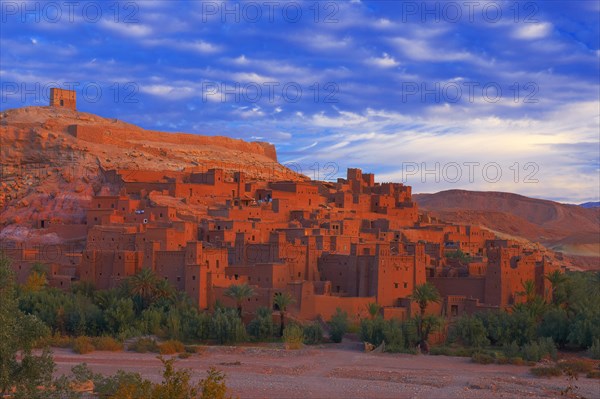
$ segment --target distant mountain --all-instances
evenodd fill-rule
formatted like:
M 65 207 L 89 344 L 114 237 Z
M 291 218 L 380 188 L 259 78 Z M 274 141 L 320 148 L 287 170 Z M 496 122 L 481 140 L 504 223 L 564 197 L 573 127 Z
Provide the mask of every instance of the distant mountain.
M 600 207 L 600 202 L 588 202 L 584 203 L 578 205 L 584 208 L 593 208 Z
M 479 225 L 493 231 L 517 239 L 521 238 L 534 242 L 538 242 L 547 247 L 578 259 L 577 263 L 587 268 L 600 263 L 600 208 L 564 204 L 551 201 L 531 198 L 516 194 L 500 192 L 484 192 L 460 190 L 450 190 L 431 194 L 414 194 L 413 198 L 418 204 L 420 208 L 443 220 L 456 223 Z

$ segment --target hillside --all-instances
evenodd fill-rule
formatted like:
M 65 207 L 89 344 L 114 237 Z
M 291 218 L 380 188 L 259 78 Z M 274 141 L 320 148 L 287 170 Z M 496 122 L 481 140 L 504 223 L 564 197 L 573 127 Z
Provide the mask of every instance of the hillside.
M 495 192 L 482 192 L 459 190 L 450 190 L 431 194 L 414 194 L 413 198 L 419 205 L 420 209 L 428 211 L 433 215 L 451 222 L 479 225 L 499 233 L 540 243 L 547 247 L 573 257 L 580 264 L 592 266 L 600 261 L 600 209 L 563 204 L 551 201 L 531 198 L 511 193 Z
M 0 224 L 0 239 L 31 240 L 39 239 L 45 243 L 62 241 L 65 237 L 54 237 L 49 234 L 42 238 L 31 236 L 37 233 L 31 228 L 42 220 L 63 223 L 81 223 L 85 218 L 85 211 L 93 195 L 116 194 L 115 188 L 106 182 L 104 175 L 107 170 L 115 169 L 177 171 L 194 167 L 201 171 L 216 168 L 224 169 L 227 174 L 242 169 L 250 179 L 302 180 L 307 179 L 278 164 L 274 146 L 268 143 L 250 142 L 230 138 L 150 131 L 124 122 L 64 108 L 46 107 L 26 107 L 4 111 L 0 115 L 0 157 L 1 161 Z M 73 137 L 76 130 L 78 137 Z M 84 237 L 69 237 L 75 239 Z

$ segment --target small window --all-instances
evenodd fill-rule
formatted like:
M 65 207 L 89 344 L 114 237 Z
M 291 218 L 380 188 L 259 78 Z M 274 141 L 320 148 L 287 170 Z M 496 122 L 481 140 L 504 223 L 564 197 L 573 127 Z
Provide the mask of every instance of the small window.
M 403 286 L 405 287 L 403 288 L 407 288 L 408 286 L 407 282 L 404 282 Z

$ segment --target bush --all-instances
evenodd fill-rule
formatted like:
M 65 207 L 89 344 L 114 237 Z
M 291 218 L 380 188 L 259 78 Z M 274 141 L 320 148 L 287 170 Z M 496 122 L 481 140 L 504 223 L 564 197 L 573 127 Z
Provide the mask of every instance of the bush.
M 323 329 L 320 323 L 316 322 L 309 324 L 304 327 L 304 343 L 308 345 L 315 345 L 321 343 L 323 339 Z
M 473 362 L 480 364 L 491 364 L 495 362 L 495 357 L 491 355 L 484 353 L 478 352 L 474 354 L 473 354 L 471 358 L 472 358 Z
M 75 339 L 74 339 L 72 348 L 75 353 L 81 354 L 85 354 L 93 352 L 95 348 L 92 342 L 92 339 L 86 336 L 82 336 Z
M 332 317 L 328 324 L 330 328 L 330 338 L 333 342 L 337 343 L 341 342 L 344 335 L 348 328 L 348 317 L 347 312 L 343 311 L 339 308 L 337 308 L 335 313 Z
M 503 352 L 506 357 L 511 358 L 515 358 L 520 356 L 521 355 L 519 346 L 516 341 L 514 341 L 509 344 L 504 344 L 503 347 Z
M 586 374 L 587 378 L 596 379 L 600 379 L 600 370 L 593 370 L 589 372 Z
M 559 368 L 554 366 L 552 367 L 535 367 L 530 369 L 531 373 L 535 376 L 540 377 L 551 377 L 558 376 L 562 375 L 562 370 Z
M 458 342 L 457 341 L 466 346 L 473 347 L 483 347 L 488 345 L 489 341 L 487 337 L 487 331 L 483 323 L 480 318 L 469 316 L 464 316 L 457 319 L 452 326 L 449 333 L 449 341 L 452 342 Z
M 183 343 L 179 341 L 175 340 L 168 340 L 158 345 L 159 352 L 161 355 L 164 354 L 168 355 L 178 353 L 184 352 L 185 351 L 185 347 Z
M 252 336 L 259 340 L 266 340 L 272 338 L 275 330 L 272 318 L 272 312 L 269 308 L 265 307 L 259 307 L 257 311 L 256 317 L 248 324 L 248 333 Z
M 157 353 L 159 352 L 159 348 L 155 340 L 152 338 L 141 337 L 132 343 L 128 348 L 131 352 L 132 351 L 139 353 L 143 353 L 152 352 Z
M 380 345 L 384 339 L 384 329 L 386 322 L 382 317 L 378 316 L 373 319 L 362 319 L 360 323 L 359 332 L 360 339 L 365 342 L 371 343 L 376 346 Z
M 573 374 L 577 375 L 580 373 L 587 373 L 591 372 L 593 368 L 593 364 L 588 361 L 580 360 L 566 360 L 557 363 L 558 367 L 565 372 L 571 371 Z
M 286 349 L 300 349 L 304 340 L 304 333 L 302 327 L 295 324 L 289 324 L 284 330 L 283 339 Z
M 588 351 L 590 357 L 594 359 L 600 360 L 600 339 L 596 339 L 591 346 Z
M 107 336 L 97 337 L 92 339 L 93 344 L 96 350 L 103 351 L 121 351 L 123 348 L 123 344 L 115 339 Z
M 396 320 L 391 320 L 384 324 L 383 333 L 383 340 L 386 342 L 385 349 L 386 352 L 406 352 L 407 348 L 403 331 L 402 324 Z
M 243 341 L 246 339 L 246 333 L 245 328 L 236 310 L 227 308 L 217 308 L 212 316 L 210 324 L 210 330 L 212 334 L 212 338 L 216 340 L 219 344 L 230 343 L 235 343 Z
M 65 336 L 58 334 L 54 334 L 54 335 L 43 337 L 35 341 L 33 348 L 55 347 L 62 348 L 67 348 L 72 347 L 73 343 L 73 339 L 71 337 Z

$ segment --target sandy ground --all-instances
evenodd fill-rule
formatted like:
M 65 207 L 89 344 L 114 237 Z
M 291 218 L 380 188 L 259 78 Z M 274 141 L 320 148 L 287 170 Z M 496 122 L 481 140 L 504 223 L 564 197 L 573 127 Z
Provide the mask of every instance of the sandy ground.
M 363 353 L 355 342 L 341 345 L 330 344 L 317 347 L 308 347 L 298 350 L 286 350 L 274 347 L 205 347 L 203 352 L 177 361 L 177 366 L 191 369 L 195 379 L 204 378 L 209 367 L 213 366 L 226 373 L 229 393 L 242 398 L 489 398 L 559 398 L 561 390 L 569 385 L 565 377 L 537 378 L 529 374 L 529 367 L 508 365 L 477 365 L 467 358 L 419 355 Z M 54 354 L 58 375 L 68 373 L 73 365 L 85 362 L 96 372 L 111 374 L 119 369 L 138 372 L 147 378 L 157 382 L 161 380 L 161 364 L 154 354 L 140 354 L 129 352 L 96 352 L 85 355 L 78 355 L 67 349 L 55 349 Z M 587 379 L 583 376 L 573 383 L 578 387 L 577 393 L 584 398 L 600 398 L 600 380 Z

